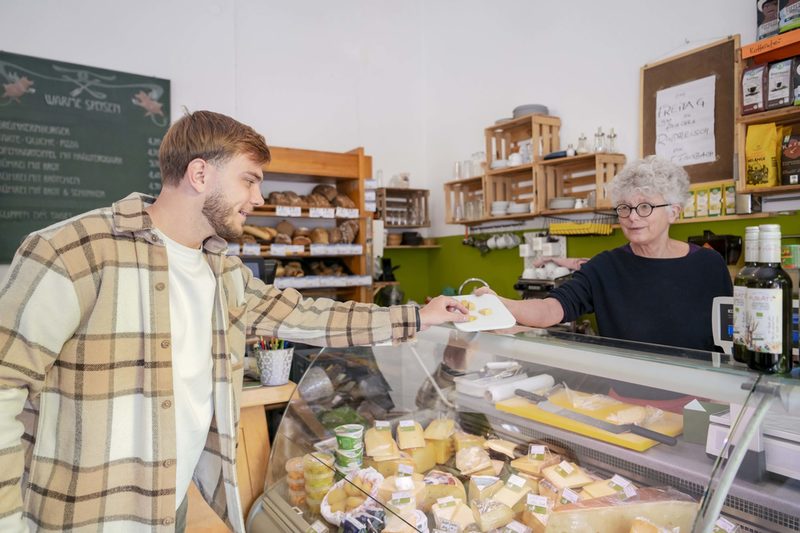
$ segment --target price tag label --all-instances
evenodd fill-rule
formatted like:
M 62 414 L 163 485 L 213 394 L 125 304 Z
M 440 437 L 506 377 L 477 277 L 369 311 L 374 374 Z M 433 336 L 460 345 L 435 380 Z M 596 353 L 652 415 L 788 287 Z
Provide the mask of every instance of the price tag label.
M 357 209 L 350 208 L 336 207 L 336 218 L 359 218 L 359 210 Z
M 391 503 L 395 505 L 406 505 L 412 503 L 412 495 L 408 492 L 396 492 L 392 494 L 392 498 Z
M 415 422 L 412 420 L 400 420 L 398 426 L 398 430 L 403 431 L 413 431 L 415 428 Z
M 235 242 L 229 242 L 227 246 L 227 255 L 233 256 L 234 255 L 239 255 L 241 250 L 240 244 Z
M 529 448 L 529 455 L 531 459 L 539 461 L 543 461 L 545 459 L 546 449 L 545 445 L 531 445 Z
M 251 256 L 259 256 L 261 253 L 261 245 L 257 243 L 248 242 L 243 244 L 242 251 L 242 255 Z
M 633 497 L 637 495 L 637 491 L 634 485 L 630 484 L 623 489 L 624 496 L 625 494 L 626 499 Z
M 507 480 L 507 486 L 515 490 L 521 490 L 525 484 L 525 480 L 519 476 L 511 474 Z
M 719 517 L 715 524 L 715 528 L 711 531 L 714 533 L 732 533 L 738 530 L 738 526 L 729 521 L 723 517 Z
M 507 524 L 503 530 L 503 533 L 530 533 L 532 530 L 525 525 L 515 520 L 508 524 Z
M 544 496 L 533 494 L 529 494 L 527 497 L 527 504 L 529 512 L 536 514 L 543 515 L 547 515 L 548 511 L 549 503 L 549 499 Z
M 460 533 L 461 530 L 457 523 L 447 519 L 440 519 L 440 524 L 438 530 L 444 533 Z
M 399 477 L 406 476 L 412 476 L 414 472 L 414 466 L 407 464 L 399 464 L 397 468 L 397 474 Z
M 456 505 L 458 501 L 452 496 L 448 496 L 437 499 L 437 503 L 440 508 L 447 508 Z
M 297 206 L 276 206 L 276 215 L 286 217 L 297 217 L 301 216 L 302 212 L 301 207 Z
M 577 493 L 571 489 L 565 488 L 562 492 L 560 500 L 561 504 L 575 503 L 580 499 Z
M 558 474 L 563 477 L 567 477 L 575 471 L 574 467 L 567 461 L 563 461 L 554 469 Z
M 328 527 L 321 522 L 322 521 L 317 520 L 308 527 L 307 533 L 326 533 L 329 531 Z
M 387 421 L 380 420 L 376 420 L 375 422 L 375 426 L 376 430 L 383 431 L 390 430 L 391 426 L 389 422 Z
M 304 246 L 300 245 L 274 244 L 270 246 L 270 254 L 274 256 L 289 256 L 302 254 L 305 250 Z
M 311 207 L 309 210 L 309 216 L 312 218 L 335 218 L 335 208 Z

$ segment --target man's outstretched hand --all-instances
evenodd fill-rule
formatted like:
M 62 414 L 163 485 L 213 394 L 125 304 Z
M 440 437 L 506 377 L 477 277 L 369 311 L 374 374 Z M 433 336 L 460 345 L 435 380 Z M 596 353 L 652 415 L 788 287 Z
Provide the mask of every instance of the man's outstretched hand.
M 446 322 L 466 322 L 468 319 L 468 309 L 465 307 L 454 297 L 440 295 L 431 300 L 429 303 L 420 309 L 420 315 L 421 325 L 420 330 L 424 330 L 433 325 L 437 325 Z

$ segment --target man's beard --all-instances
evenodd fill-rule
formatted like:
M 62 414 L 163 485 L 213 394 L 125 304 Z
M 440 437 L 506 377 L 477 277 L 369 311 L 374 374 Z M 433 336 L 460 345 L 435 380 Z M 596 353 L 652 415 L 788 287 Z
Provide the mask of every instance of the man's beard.
M 236 239 L 242 235 L 242 230 L 227 222 L 235 212 L 238 214 L 233 205 L 226 202 L 222 194 L 216 189 L 205 201 L 202 210 L 203 214 L 218 236 L 227 241 Z

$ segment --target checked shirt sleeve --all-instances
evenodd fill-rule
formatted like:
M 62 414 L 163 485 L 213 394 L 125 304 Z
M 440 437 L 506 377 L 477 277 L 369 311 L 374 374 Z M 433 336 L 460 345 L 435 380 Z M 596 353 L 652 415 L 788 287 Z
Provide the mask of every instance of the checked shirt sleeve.
M 0 531 L 28 531 L 22 515 L 23 506 L 20 482 L 24 466 L 24 455 L 21 439 L 24 429 L 17 417 L 22 412 L 26 399 L 39 393 L 43 387 L 47 370 L 52 366 L 66 340 L 72 335 L 78 326 L 80 313 L 77 295 L 58 254 L 47 240 L 38 235 L 32 235 L 23 243 L 13 261 L 6 280 L 0 288 L 0 392 Z

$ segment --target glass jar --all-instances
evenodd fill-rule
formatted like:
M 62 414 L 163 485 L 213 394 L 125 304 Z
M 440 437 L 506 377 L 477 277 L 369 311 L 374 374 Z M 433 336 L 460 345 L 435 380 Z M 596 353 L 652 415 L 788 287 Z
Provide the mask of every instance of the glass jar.
M 594 152 L 599 153 L 603 153 L 606 149 L 606 144 L 605 135 L 599 126 L 598 129 L 594 136 Z
M 615 133 L 614 128 L 611 128 L 609 133 L 606 139 L 606 144 L 605 151 L 609 153 L 616 153 L 617 149 L 616 144 L 617 134 Z
M 578 140 L 578 144 L 576 150 L 576 154 L 580 155 L 589 153 L 588 140 L 584 133 L 581 133 Z

